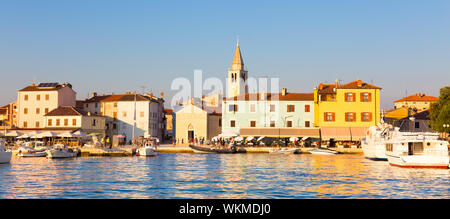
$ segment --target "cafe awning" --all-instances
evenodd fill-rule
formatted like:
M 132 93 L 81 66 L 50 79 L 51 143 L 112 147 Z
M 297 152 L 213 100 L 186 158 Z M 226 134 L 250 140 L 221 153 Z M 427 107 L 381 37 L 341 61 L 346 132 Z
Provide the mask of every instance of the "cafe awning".
M 361 139 L 365 137 L 368 127 L 321 127 L 321 136 L 322 140 L 328 140 L 332 139 L 342 141 L 361 141 Z
M 265 127 L 263 128 L 241 128 L 240 131 L 240 135 L 244 137 L 255 136 L 276 137 L 288 138 L 293 137 L 301 137 L 308 136 L 314 138 L 318 138 L 320 137 L 319 128 L 279 128 L 269 127 Z

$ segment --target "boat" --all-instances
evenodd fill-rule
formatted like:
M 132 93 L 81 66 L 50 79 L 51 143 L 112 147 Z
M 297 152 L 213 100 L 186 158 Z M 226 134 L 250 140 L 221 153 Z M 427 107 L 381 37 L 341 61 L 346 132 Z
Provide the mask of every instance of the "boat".
M 0 164 L 7 163 L 9 163 L 11 159 L 12 155 L 12 152 L 8 151 L 6 151 L 5 144 L 6 143 L 2 140 L 0 140 Z
M 314 149 L 309 149 L 308 151 L 313 154 L 324 155 L 334 155 L 342 153 L 334 150 L 323 148 L 312 148 Z
M 269 153 L 274 154 L 294 154 L 298 152 L 298 149 L 294 148 L 277 148 L 273 149 L 269 149 Z
M 157 154 L 157 149 L 152 143 L 148 142 L 146 142 L 143 147 L 137 149 L 136 154 L 138 156 L 156 156 Z
M 229 148 L 225 147 L 209 147 L 193 145 L 189 145 L 190 148 L 196 153 L 212 153 L 229 154 L 242 153 L 246 153 L 246 150 L 242 148 L 232 147 Z
M 25 150 L 22 148 L 23 149 L 19 149 L 19 151 L 16 156 L 21 157 L 46 157 L 47 155 L 46 151 L 37 151 L 33 149 L 29 150 Z
M 377 126 L 373 126 L 369 128 L 367 132 L 366 137 L 361 140 L 361 145 L 365 158 L 373 160 L 380 160 L 387 161 L 386 150 L 386 141 L 390 140 L 395 135 L 399 134 L 399 129 L 397 126 L 394 130 L 390 124 L 382 123 Z
M 389 164 L 393 166 L 417 168 L 449 168 L 448 141 L 443 140 L 439 140 L 439 133 L 411 132 L 405 132 L 398 136 L 386 142 L 386 153 Z
M 78 152 L 73 150 L 74 149 L 69 148 L 64 145 L 62 145 L 58 144 L 60 145 L 55 145 L 52 149 L 46 150 L 47 158 L 67 158 L 76 157 L 78 156 Z

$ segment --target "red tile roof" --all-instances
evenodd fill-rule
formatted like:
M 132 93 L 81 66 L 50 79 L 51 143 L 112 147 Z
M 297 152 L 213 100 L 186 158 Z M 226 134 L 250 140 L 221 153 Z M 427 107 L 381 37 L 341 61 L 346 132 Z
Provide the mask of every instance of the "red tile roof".
M 424 94 L 422 94 L 418 93 L 420 94 L 415 94 L 401 99 L 394 101 L 396 102 L 413 101 L 417 101 L 415 102 L 422 101 L 437 101 L 438 99 L 437 97 L 431 96 L 427 96 Z
M 70 106 L 61 106 L 51 111 L 44 116 L 86 116 L 87 114 L 87 113 L 80 109 Z
M 318 93 L 322 94 L 331 93 L 335 93 L 337 92 L 333 89 L 335 88 L 340 89 L 383 89 L 380 87 L 378 87 L 364 82 L 360 80 L 356 80 L 345 84 L 326 84 L 320 83 L 318 89 Z

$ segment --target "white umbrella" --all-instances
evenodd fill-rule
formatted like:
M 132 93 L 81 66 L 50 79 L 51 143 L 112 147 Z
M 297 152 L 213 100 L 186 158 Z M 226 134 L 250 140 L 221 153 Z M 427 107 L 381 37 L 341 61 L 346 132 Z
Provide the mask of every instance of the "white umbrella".
M 248 139 L 246 140 L 250 141 L 254 139 L 254 137 L 252 136 L 250 136 L 246 138 Z
M 298 140 L 298 138 L 296 137 L 291 137 L 289 140 L 293 142 L 296 140 Z
M 259 141 L 261 140 L 266 137 L 264 136 L 260 137 L 256 140 Z
M 86 134 L 80 131 L 76 131 L 78 132 L 72 133 L 77 137 L 83 137 L 81 138 L 88 136 Z
M 6 135 L 4 136 L 11 137 L 16 137 L 21 135 L 22 134 L 16 131 L 8 131 Z
M 25 138 L 30 138 L 32 137 L 28 134 L 24 134 L 18 137 L 16 137 L 20 139 Z
M 30 133 L 27 134 L 32 138 L 41 138 L 39 136 L 40 132 L 34 131 Z
M 69 138 L 74 137 L 78 137 L 73 134 L 69 132 L 64 132 L 66 133 L 62 133 L 58 134 L 58 137 L 65 137 Z
M 39 136 L 39 138 L 50 137 L 57 137 L 58 135 L 57 133 L 49 131 L 41 133 L 37 136 Z
M 219 137 L 226 137 L 224 138 L 229 137 L 235 137 L 239 136 L 239 133 L 235 132 L 233 132 L 227 131 L 229 132 L 225 132 L 221 134 L 219 134 Z
M 309 138 L 310 137 L 303 137 L 303 140 L 305 140 Z
M 243 137 L 239 136 L 237 137 L 235 137 L 234 140 L 237 141 L 242 141 L 243 139 Z

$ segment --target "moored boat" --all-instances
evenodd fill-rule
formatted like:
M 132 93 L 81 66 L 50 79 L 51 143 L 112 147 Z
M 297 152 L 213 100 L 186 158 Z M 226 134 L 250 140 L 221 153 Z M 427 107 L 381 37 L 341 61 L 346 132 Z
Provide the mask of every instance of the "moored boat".
M 78 152 L 74 150 L 63 145 L 57 145 L 52 148 L 53 149 L 46 150 L 47 158 L 67 158 L 76 157 L 78 156 Z
M 138 148 L 136 152 L 136 155 L 139 156 L 156 156 L 157 154 L 157 148 L 153 145 L 147 142 L 147 143 L 144 144 L 144 147 Z
M 5 144 L 6 143 L 2 140 L 0 140 L 0 164 L 5 163 L 9 163 L 11 159 L 12 156 L 12 152 L 8 151 L 6 151 Z
M 342 153 L 337 151 L 324 148 L 312 148 L 314 149 L 309 149 L 308 151 L 313 154 L 324 155 L 334 155 Z
M 386 143 L 386 154 L 390 165 L 402 167 L 429 168 L 449 168 L 448 142 L 443 140 L 439 140 L 439 133 L 411 133 L 404 133 L 400 136 L 391 140 Z
M 387 161 L 386 150 L 386 141 L 390 140 L 394 135 L 399 133 L 399 128 L 394 129 L 389 125 L 383 122 L 381 125 L 375 126 L 370 127 L 365 138 L 362 138 L 361 145 L 365 158 L 373 160 L 382 160 Z
M 298 152 L 298 149 L 294 148 L 277 148 L 273 149 L 269 149 L 269 153 L 274 154 L 293 154 Z
M 229 147 L 208 147 L 193 145 L 189 145 L 190 148 L 196 153 L 216 153 L 229 154 L 242 153 L 246 153 L 246 150 L 242 148 L 238 148 L 233 146 L 228 148 Z

